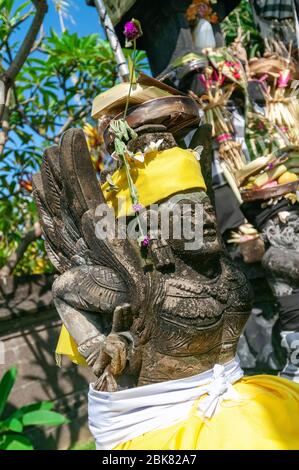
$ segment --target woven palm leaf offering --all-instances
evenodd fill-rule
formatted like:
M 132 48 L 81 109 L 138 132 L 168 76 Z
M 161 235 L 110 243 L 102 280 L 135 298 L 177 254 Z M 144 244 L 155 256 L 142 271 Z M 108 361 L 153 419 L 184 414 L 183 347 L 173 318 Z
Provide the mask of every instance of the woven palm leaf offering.
M 271 133 L 273 138 L 281 148 L 289 144 L 298 145 L 299 141 L 297 130 L 299 122 L 298 106 L 299 104 L 298 95 L 298 84 L 297 80 L 298 74 L 298 70 L 292 59 L 291 52 L 291 44 L 288 50 L 283 46 L 276 43 L 276 52 L 271 49 L 268 41 L 265 54 L 263 58 L 254 58 L 249 61 L 250 79 L 259 81 L 264 100 L 264 113 L 261 118 L 260 129 L 268 122 L 270 127 L 273 126 Z
M 297 199 L 296 193 L 299 188 L 299 146 L 289 146 L 279 152 L 278 156 L 271 154 L 264 157 L 260 157 L 246 165 L 242 169 L 236 173 L 243 201 L 266 200 L 275 201 L 279 198 L 284 197 L 295 203 Z
M 194 93 L 190 92 L 191 96 L 199 103 L 204 113 L 204 121 L 212 126 L 212 135 L 219 146 L 219 156 L 221 161 L 221 165 L 228 180 L 234 180 L 234 176 L 237 170 L 241 170 L 246 163 L 246 158 L 242 150 L 241 143 L 237 142 L 234 136 L 235 131 L 232 122 L 232 117 L 227 108 L 230 99 L 232 94 L 236 88 L 236 83 L 227 83 L 227 75 L 224 75 L 222 64 L 218 64 L 218 71 L 212 67 L 206 67 L 203 74 L 200 75 L 200 79 L 204 85 L 206 92 L 199 97 L 195 97 Z M 237 71 L 242 67 L 237 61 L 234 66 L 235 80 L 242 77 Z M 225 64 L 225 68 L 226 74 L 228 69 L 233 66 L 230 64 Z
M 251 207 L 250 213 L 264 211 L 271 211 L 272 206 L 276 214 L 275 207 L 280 207 L 285 200 L 285 207 L 293 206 L 298 202 L 299 178 L 299 148 L 295 146 L 289 146 L 277 152 L 256 159 L 245 165 L 242 169 L 237 171 L 235 175 L 238 182 L 240 192 L 243 202 L 249 204 L 245 210 L 246 218 L 247 216 L 248 207 Z M 259 229 L 258 225 L 245 224 L 236 231 L 232 232 L 229 243 L 234 243 L 239 245 L 245 262 L 252 263 L 259 261 L 263 258 L 265 251 L 264 241 Z

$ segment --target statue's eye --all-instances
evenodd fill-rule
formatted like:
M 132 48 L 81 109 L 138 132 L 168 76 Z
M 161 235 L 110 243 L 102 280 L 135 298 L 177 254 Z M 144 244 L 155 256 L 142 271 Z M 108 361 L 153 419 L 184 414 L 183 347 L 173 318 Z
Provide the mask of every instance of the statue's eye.
M 213 214 L 214 212 L 214 210 L 212 206 L 205 206 L 205 211 L 209 213 L 209 214 Z

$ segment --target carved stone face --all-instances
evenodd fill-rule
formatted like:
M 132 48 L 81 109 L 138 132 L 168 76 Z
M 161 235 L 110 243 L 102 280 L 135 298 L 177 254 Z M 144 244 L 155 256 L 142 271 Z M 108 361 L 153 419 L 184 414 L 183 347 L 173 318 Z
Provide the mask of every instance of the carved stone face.
M 221 250 L 221 245 L 218 237 L 215 212 L 207 195 L 202 191 L 196 192 L 189 192 L 178 194 L 174 197 L 179 201 L 176 204 L 179 210 L 178 215 L 170 213 L 170 230 L 168 244 L 172 247 L 173 251 L 179 255 L 190 258 L 199 257 L 207 257 L 218 254 Z M 173 197 L 161 205 L 161 209 L 169 209 L 174 207 Z M 183 235 L 178 239 L 175 232 L 178 224 L 180 224 L 180 233 Z M 184 229 L 184 225 L 187 229 L 187 235 Z M 188 227 L 191 228 L 188 234 Z M 199 243 L 192 243 L 197 240 Z

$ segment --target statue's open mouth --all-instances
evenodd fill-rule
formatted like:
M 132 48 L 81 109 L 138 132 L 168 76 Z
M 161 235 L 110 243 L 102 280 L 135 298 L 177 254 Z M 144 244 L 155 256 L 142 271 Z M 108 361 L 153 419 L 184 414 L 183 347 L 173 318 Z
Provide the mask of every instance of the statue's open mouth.
M 203 236 L 204 240 L 210 242 L 215 241 L 217 234 L 216 230 L 213 228 L 204 228 L 203 231 Z
M 206 236 L 209 237 L 215 237 L 216 235 L 216 230 L 211 228 L 207 228 L 203 230 L 203 236 L 206 237 Z

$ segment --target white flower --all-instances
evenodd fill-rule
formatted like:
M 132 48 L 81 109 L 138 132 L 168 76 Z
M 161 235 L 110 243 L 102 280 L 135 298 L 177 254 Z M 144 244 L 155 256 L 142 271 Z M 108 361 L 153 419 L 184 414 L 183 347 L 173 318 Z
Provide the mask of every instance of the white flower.
M 164 139 L 160 139 L 155 142 L 150 142 L 150 144 L 145 147 L 144 152 L 145 155 L 149 153 L 156 152 L 160 149 L 159 148 L 163 142 Z
M 278 216 L 281 223 L 286 224 L 288 219 L 290 215 L 290 212 L 288 211 L 280 211 L 279 213 L 278 211 Z
M 132 158 L 140 162 L 140 163 L 144 163 L 144 159 L 145 157 L 144 153 L 140 152 L 142 151 L 137 151 L 136 153 L 132 155 Z
M 199 145 L 200 146 L 194 147 L 196 148 L 191 150 L 197 160 L 200 161 L 202 150 L 203 152 L 203 146 Z
M 119 158 L 119 157 L 117 153 L 116 152 L 115 150 L 111 155 L 112 159 L 117 160 L 118 162 Z

